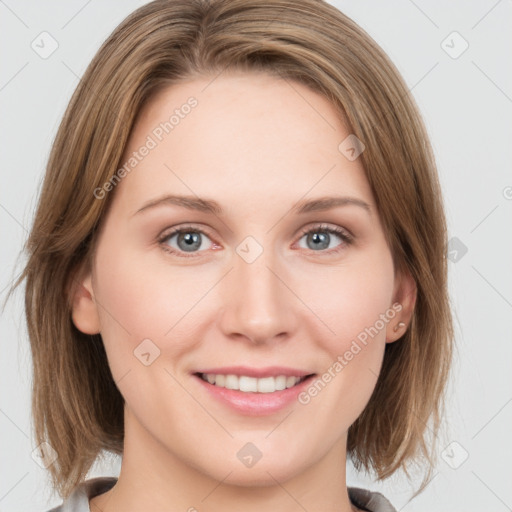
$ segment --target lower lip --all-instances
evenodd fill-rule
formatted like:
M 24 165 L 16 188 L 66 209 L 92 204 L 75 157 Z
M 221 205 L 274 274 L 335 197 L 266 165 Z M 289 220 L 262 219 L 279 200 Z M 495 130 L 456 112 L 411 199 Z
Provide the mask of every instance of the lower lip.
M 290 388 L 269 393 L 244 392 L 213 385 L 203 379 L 197 375 L 193 375 L 208 393 L 218 401 L 230 407 L 239 413 L 252 416 L 258 416 L 271 414 L 279 411 L 285 408 L 295 401 L 298 401 L 297 396 L 309 386 L 315 375 L 310 376 L 300 383 Z

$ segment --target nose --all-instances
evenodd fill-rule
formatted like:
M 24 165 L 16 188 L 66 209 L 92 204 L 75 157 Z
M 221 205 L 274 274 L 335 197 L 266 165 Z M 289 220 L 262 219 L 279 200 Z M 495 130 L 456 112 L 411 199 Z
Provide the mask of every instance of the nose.
M 251 264 L 235 254 L 234 268 L 226 277 L 223 290 L 224 305 L 220 314 L 220 326 L 223 333 L 230 338 L 243 338 L 255 344 L 269 344 L 281 341 L 290 337 L 297 324 L 297 317 L 294 313 L 294 309 L 299 302 L 287 286 L 287 274 L 282 265 L 278 266 L 269 251 L 265 251 Z

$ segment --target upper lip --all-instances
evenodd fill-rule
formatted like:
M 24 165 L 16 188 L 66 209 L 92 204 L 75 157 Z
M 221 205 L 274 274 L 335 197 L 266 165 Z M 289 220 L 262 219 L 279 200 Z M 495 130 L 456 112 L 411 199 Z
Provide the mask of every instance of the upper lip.
M 287 376 L 292 376 L 301 377 L 314 374 L 310 372 L 294 368 L 278 366 L 273 366 L 258 368 L 243 366 L 228 366 L 230 367 L 207 368 L 199 370 L 194 373 L 211 374 L 218 374 L 243 376 L 247 376 L 256 378 L 275 377 L 282 375 Z

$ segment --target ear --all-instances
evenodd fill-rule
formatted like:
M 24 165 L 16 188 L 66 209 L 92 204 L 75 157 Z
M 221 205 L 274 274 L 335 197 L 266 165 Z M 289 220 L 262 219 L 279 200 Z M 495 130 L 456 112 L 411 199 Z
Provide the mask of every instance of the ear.
M 396 273 L 395 282 L 395 286 L 393 304 L 393 309 L 397 312 L 394 318 L 388 322 L 386 329 L 386 343 L 392 343 L 402 337 L 410 327 L 411 320 L 413 314 L 417 296 L 417 288 L 416 283 L 409 271 L 401 271 Z
M 86 334 L 98 334 L 100 331 L 100 325 L 97 305 L 94 298 L 94 293 L 92 285 L 92 275 L 90 270 L 86 269 L 82 269 L 76 273 L 74 278 L 72 279 L 70 295 L 72 320 L 77 329 Z

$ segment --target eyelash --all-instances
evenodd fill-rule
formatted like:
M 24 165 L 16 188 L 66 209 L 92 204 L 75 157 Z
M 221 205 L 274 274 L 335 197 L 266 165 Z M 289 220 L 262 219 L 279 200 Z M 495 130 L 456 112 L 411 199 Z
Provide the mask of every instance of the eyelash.
M 331 254 L 340 252 L 343 248 L 352 244 L 353 242 L 353 236 L 343 229 L 338 227 L 334 227 L 322 224 L 310 228 L 306 228 L 302 230 L 299 236 L 299 241 L 305 235 L 317 232 L 324 232 L 337 235 L 342 239 L 343 243 L 335 249 L 332 249 L 320 251 L 310 251 L 313 252 L 317 252 Z M 179 252 L 165 244 L 172 236 L 176 234 L 194 232 L 205 236 L 211 238 L 208 233 L 201 229 L 192 225 L 188 226 L 182 226 L 165 233 L 157 239 L 163 250 L 171 254 L 184 258 L 197 257 L 198 252 L 187 255 L 183 252 Z

